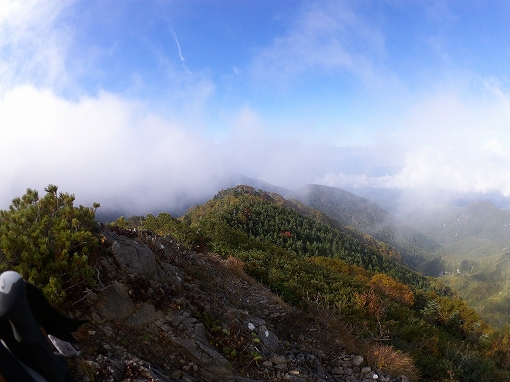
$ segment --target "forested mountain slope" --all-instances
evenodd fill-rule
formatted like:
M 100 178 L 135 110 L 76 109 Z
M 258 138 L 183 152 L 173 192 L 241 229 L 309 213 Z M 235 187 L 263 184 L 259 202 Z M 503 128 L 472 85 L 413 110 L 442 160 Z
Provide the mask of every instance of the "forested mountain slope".
M 482 320 L 471 307 L 435 279 L 425 277 L 403 265 L 395 251 L 374 239 L 344 227 L 320 212 L 280 196 L 241 186 L 222 191 L 203 205 L 194 207 L 182 218 L 176 219 L 166 213 L 120 219 L 105 226 L 94 224 L 93 218 L 97 203 L 91 208 L 73 206 L 74 196 L 57 192 L 57 187 L 50 185 L 41 199 L 34 190 L 14 200 L 8 211 L 0 211 L 0 248 L 3 258 L 2 269 L 13 269 L 44 290 L 51 302 L 75 317 L 89 319 L 89 325 L 78 333 L 84 350 L 77 362 L 75 372 L 86 380 L 123 380 L 145 376 L 143 380 L 194 381 L 245 380 L 240 375 L 273 382 L 291 379 L 296 376 L 306 381 L 314 381 L 318 378 L 341 381 L 348 370 L 360 380 L 366 379 L 339 347 L 346 339 L 363 350 L 368 363 L 380 376 L 404 373 L 412 380 L 441 381 L 507 381 L 510 362 L 510 330 L 495 331 Z M 274 298 L 263 288 L 251 288 L 256 282 L 246 277 L 246 273 L 279 296 Z M 395 374 L 388 367 L 396 365 Z
M 485 261 L 463 260 L 456 264 L 458 268 L 455 272 L 449 273 L 439 280 L 457 290 L 460 296 L 473 306 L 484 320 L 497 328 L 502 328 L 509 325 L 510 321 L 510 253 L 504 255 L 492 257 L 490 261 Z
M 337 188 L 319 185 L 306 185 L 292 192 L 286 197 L 296 199 L 330 216 L 346 226 L 351 226 L 367 234 L 396 248 L 402 255 L 405 262 L 413 268 L 419 268 L 421 264 L 431 259 L 431 253 L 441 247 L 436 241 L 426 236 L 417 230 L 405 225 L 392 215 L 374 203 L 346 191 Z
M 388 246 L 376 241 L 353 230 L 340 226 L 334 220 L 318 211 L 297 203 L 283 199 L 280 195 L 257 191 L 253 187 L 240 186 L 219 193 L 215 198 L 204 205 L 193 208 L 185 215 L 184 220 L 201 224 L 214 222 L 218 227 L 227 224 L 229 228 L 239 231 L 260 242 L 267 242 L 292 251 L 301 256 L 321 256 L 338 258 L 375 272 L 385 271 L 406 282 L 412 282 L 421 287 L 426 279 L 400 263 L 398 253 Z
M 387 245 L 379 244 L 373 239 L 364 241 L 365 235 L 352 236 L 349 229 L 337 229 L 327 222 L 332 219 L 317 211 L 309 209 L 296 202 L 290 202 L 278 195 L 255 190 L 250 187 L 240 186 L 221 192 L 202 206 L 193 207 L 181 220 L 182 224 L 168 216 L 147 216 L 146 225 L 157 232 L 173 231 L 188 240 L 189 245 L 207 248 L 223 256 L 233 256 L 242 261 L 247 272 L 269 287 L 290 304 L 305 307 L 318 298 L 331 309 L 365 341 L 381 341 L 413 357 L 424 381 L 440 381 L 454 376 L 457 381 L 505 380 L 509 377 L 502 371 L 507 360 L 499 350 L 508 334 L 492 331 L 466 303 L 455 297 L 451 290 L 432 278 L 426 278 L 402 264 Z
M 458 291 L 482 316 L 489 323 L 499 328 L 509 323 L 510 303 L 510 264 L 508 260 L 510 249 L 510 212 L 498 208 L 490 202 L 484 201 L 477 201 L 462 207 L 452 207 L 440 209 L 434 209 L 424 212 L 416 211 L 408 215 L 407 222 L 437 241 L 443 245 L 434 253 L 441 258 L 440 264 L 444 274 L 441 280 Z
M 500 209 L 490 202 L 482 201 L 476 201 L 464 207 L 460 207 L 447 209 L 434 209 L 422 213 L 418 210 L 409 215 L 407 221 L 414 227 L 437 241 L 444 246 L 450 245 L 470 237 L 476 237 L 480 239 L 489 240 L 499 245 L 502 251 L 510 246 L 510 211 L 505 211 Z

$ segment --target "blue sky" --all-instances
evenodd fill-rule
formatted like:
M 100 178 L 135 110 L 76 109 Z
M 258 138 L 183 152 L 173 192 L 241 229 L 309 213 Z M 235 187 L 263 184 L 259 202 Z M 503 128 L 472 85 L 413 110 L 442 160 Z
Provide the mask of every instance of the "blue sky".
M 370 187 L 500 194 L 510 196 L 510 33 L 510 4 L 505 1 L 304 1 L 292 0 L 142 1 L 0 0 L 0 173 L 3 185 L 0 191 L 0 208 L 7 208 L 11 199 L 30 187 L 41 190 L 52 182 L 87 204 L 97 200 L 104 206 L 124 199 L 136 212 L 216 191 L 224 177 L 236 172 L 292 189 L 310 182 L 345 188 Z

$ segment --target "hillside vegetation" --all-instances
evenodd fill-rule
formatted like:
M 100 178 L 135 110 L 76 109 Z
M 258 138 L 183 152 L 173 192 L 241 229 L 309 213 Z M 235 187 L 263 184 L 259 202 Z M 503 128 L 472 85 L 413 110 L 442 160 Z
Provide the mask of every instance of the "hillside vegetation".
M 359 235 L 355 237 L 346 229 L 342 231 L 332 227 L 325 215 L 295 203 L 290 203 L 278 195 L 257 191 L 253 188 L 241 186 L 223 191 L 203 205 L 192 209 L 182 218 L 183 226 L 168 215 L 148 216 L 143 226 L 161 234 L 174 232 L 187 238 L 189 245 L 197 247 L 204 246 L 224 257 L 232 256 L 244 262 L 245 271 L 268 286 L 286 301 L 305 308 L 311 300 L 318 299 L 335 311 L 363 340 L 387 344 L 413 357 L 423 379 L 429 381 L 456 380 L 462 381 L 503 380 L 509 377 L 504 369 L 509 363 L 508 353 L 505 349 L 508 333 L 495 332 L 483 322 L 473 309 L 454 295 L 449 288 L 404 266 L 388 247 Z
M 14 199 L 8 210 L 0 211 L 0 272 L 9 269 L 19 272 L 28 281 L 41 287 L 53 303 L 62 303 L 79 289 L 92 283 L 94 271 L 88 264 L 89 256 L 97 251 L 98 239 L 92 232 L 96 224 L 93 215 L 100 204 L 94 203 L 93 207 L 74 206 L 75 197 L 71 194 L 59 192 L 57 186 L 49 185 L 44 196 L 40 197 L 36 190 L 28 189 L 25 195 Z
M 439 248 L 440 244 L 401 222 L 397 218 L 374 203 L 351 193 L 337 188 L 318 185 L 306 185 L 292 192 L 288 197 L 296 199 L 330 216 L 345 226 L 352 226 L 357 230 L 365 233 L 396 248 L 401 254 L 406 264 L 415 269 L 419 269 L 421 265 L 432 258 L 431 253 Z M 436 276 L 438 274 L 430 274 Z
M 435 268 L 439 267 L 444 275 L 440 281 L 458 291 L 459 295 L 475 308 L 485 321 L 500 329 L 509 322 L 510 304 L 510 264 L 508 260 L 510 251 L 510 212 L 501 210 L 489 202 L 474 202 L 464 207 L 439 210 L 433 210 L 428 213 L 422 213 L 416 212 L 408 216 L 408 222 L 418 229 L 439 242 L 442 246 L 433 253 L 441 260 Z
M 320 185 L 307 185 L 292 192 L 288 197 L 296 198 L 304 203 L 325 213 L 344 224 L 366 233 L 398 250 L 406 264 L 424 274 L 437 277 L 442 275 L 441 281 L 455 290 L 480 314 L 485 321 L 498 328 L 508 323 L 508 318 L 510 311 L 510 269 L 508 259 L 510 251 L 510 212 L 499 209 L 489 202 L 473 202 L 464 207 L 445 206 L 428 210 L 424 207 L 403 218 L 408 223 L 419 230 L 413 229 L 374 203 L 344 190 Z
M 205 204 L 193 208 L 178 220 L 164 212 L 156 216 L 121 218 L 112 225 L 115 235 L 95 230 L 91 222 L 96 208 L 74 207 L 74 196 L 57 192 L 56 186 L 49 186 L 43 198 L 31 189 L 21 198 L 15 199 L 9 211 L 0 211 L 0 235 L 4 269 L 18 269 L 23 276 L 42 288 L 53 301 L 77 303 L 79 293 L 91 296 L 90 302 L 116 296 L 132 301 L 133 309 L 152 303 L 156 317 L 160 309 L 180 309 L 173 296 L 188 290 L 204 294 L 213 283 L 220 291 L 221 283 L 193 263 L 201 251 L 206 256 L 212 253 L 237 264 L 233 272 L 245 272 L 269 288 L 287 303 L 295 307 L 326 318 L 330 322 L 341 322 L 365 351 L 373 367 L 384 370 L 399 353 L 407 359 L 406 373 L 412 380 L 439 381 L 510 381 L 510 327 L 495 331 L 467 304 L 448 287 L 407 267 L 398 253 L 391 247 L 353 229 L 345 227 L 323 213 L 277 195 L 242 186 L 222 191 Z M 195 314 L 194 323 L 201 322 L 226 355 L 232 357 L 231 346 L 224 347 L 232 332 L 217 329 L 217 318 L 204 299 Z M 149 254 L 164 259 L 164 268 L 178 273 L 149 281 L 161 271 L 156 260 L 138 278 L 130 273 L 144 266 Z M 113 321 L 104 326 L 105 340 L 112 341 L 117 337 L 119 343 L 153 353 L 153 348 L 111 334 L 112 327 L 122 328 Z M 112 320 L 120 313 L 116 304 L 114 310 L 105 313 L 104 307 L 94 309 Z M 93 317 L 96 328 L 103 328 L 104 319 Z M 135 259 L 139 250 L 146 253 L 139 265 Z M 257 358 L 251 352 L 250 367 L 256 367 Z M 128 293 L 129 285 L 134 279 L 138 286 Z M 138 237 L 138 242 L 128 242 L 127 237 L 119 235 Z M 140 332 L 139 338 L 151 338 L 152 334 Z M 125 242 L 125 251 L 119 252 L 119 242 Z M 69 292 L 59 296 L 57 286 Z M 216 307 L 220 307 L 221 295 L 216 295 Z M 125 322 L 137 321 L 127 313 Z M 115 274 L 125 268 L 122 280 Z M 105 243 L 109 243 L 113 258 L 106 250 Z M 195 295 L 193 302 L 199 304 L 201 296 Z M 102 287 L 107 280 L 114 288 Z M 23 237 L 24 229 L 29 229 L 29 236 Z M 122 336 L 129 335 L 130 330 L 122 330 Z M 184 267 L 177 271 L 171 263 Z M 125 230 L 131 226 L 137 231 Z
M 414 218 L 410 216 L 410 221 L 413 226 L 428 236 L 432 237 L 442 245 L 449 245 L 470 237 L 476 237 L 496 243 L 503 250 L 510 247 L 510 212 L 501 210 L 489 202 L 480 201 L 474 202 L 462 208 L 457 208 L 451 211 L 442 212 L 434 210 L 427 214 L 415 214 Z

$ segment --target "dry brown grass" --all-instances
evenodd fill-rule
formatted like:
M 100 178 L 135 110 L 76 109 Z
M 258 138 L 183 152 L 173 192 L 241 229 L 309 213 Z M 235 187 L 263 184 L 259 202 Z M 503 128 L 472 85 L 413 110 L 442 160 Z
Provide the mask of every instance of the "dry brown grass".
M 361 338 L 356 334 L 357 330 L 354 326 L 347 324 L 341 319 L 341 312 L 339 308 L 327 300 L 326 296 L 318 294 L 313 296 L 307 296 L 307 313 L 315 321 L 321 324 L 318 326 L 326 329 L 324 333 L 328 333 L 328 338 L 322 338 L 325 344 L 329 342 L 333 337 L 339 339 L 348 351 L 358 354 L 365 354 L 366 361 L 375 369 L 379 369 L 393 376 L 405 374 L 412 382 L 420 380 L 419 373 L 414 361 L 408 354 L 398 351 L 391 346 L 376 342 L 366 343 L 362 342 Z M 232 257 L 220 261 L 230 274 L 246 282 L 252 286 L 256 285 L 264 289 L 267 289 L 257 281 L 245 273 L 244 268 L 244 263 L 240 260 Z M 271 296 L 283 306 L 286 305 L 277 295 L 271 294 L 268 290 L 268 297 Z
M 360 352 L 359 341 L 355 334 L 354 327 L 342 321 L 340 308 L 330 303 L 325 296 L 318 294 L 313 296 L 307 296 L 307 311 L 309 315 L 319 322 L 320 322 L 321 326 L 328 329 L 329 335 L 333 334 L 333 337 L 340 338 L 346 349 L 350 352 L 358 353 Z
M 230 255 L 228 258 L 222 261 L 223 266 L 229 271 L 227 275 L 234 275 L 241 280 L 245 281 L 250 287 L 254 287 L 264 291 L 265 292 L 265 296 L 268 300 L 277 304 L 286 309 L 290 309 L 287 303 L 282 300 L 280 296 L 275 293 L 271 292 L 271 290 L 263 284 L 252 277 L 245 272 L 244 267 L 245 263 L 242 261 Z
M 365 355 L 366 353 L 366 361 L 370 364 L 373 369 L 379 369 L 393 376 L 405 374 L 408 377 L 410 381 L 418 381 L 420 378 L 418 370 L 412 358 L 407 354 L 396 350 L 391 346 L 379 343 L 371 343 L 366 345 Z
M 245 273 L 244 268 L 244 262 L 234 257 L 230 256 L 226 259 L 222 261 L 225 267 L 235 275 L 240 278 L 246 281 L 251 278 Z

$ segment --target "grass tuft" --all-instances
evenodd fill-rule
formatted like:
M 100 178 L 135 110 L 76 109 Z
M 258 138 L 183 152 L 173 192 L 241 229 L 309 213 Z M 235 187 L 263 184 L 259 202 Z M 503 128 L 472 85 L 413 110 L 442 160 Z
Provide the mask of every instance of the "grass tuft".
M 406 375 L 410 381 L 418 381 L 420 377 L 419 374 L 418 369 L 415 364 L 413 358 L 407 354 L 400 351 L 396 350 L 391 346 L 379 343 L 371 343 L 367 345 L 366 355 L 366 359 L 373 369 L 379 369 L 391 375 Z

